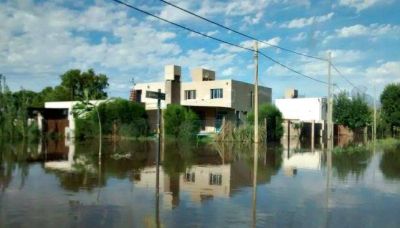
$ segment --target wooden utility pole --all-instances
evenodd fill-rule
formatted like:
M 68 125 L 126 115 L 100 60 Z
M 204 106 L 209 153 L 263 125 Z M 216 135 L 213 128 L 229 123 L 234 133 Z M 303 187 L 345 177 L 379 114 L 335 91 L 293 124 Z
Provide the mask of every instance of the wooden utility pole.
M 258 42 L 256 41 L 254 41 L 254 52 L 255 70 L 255 78 L 254 87 L 255 85 L 254 92 L 254 143 L 258 143 L 259 141 L 259 135 L 258 116 L 258 109 L 259 105 L 258 100 L 258 59 Z

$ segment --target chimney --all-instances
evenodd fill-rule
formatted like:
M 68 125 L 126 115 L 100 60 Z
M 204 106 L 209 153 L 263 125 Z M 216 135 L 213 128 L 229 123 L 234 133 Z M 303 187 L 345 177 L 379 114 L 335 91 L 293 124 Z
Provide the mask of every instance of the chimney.
M 172 103 L 176 104 L 180 104 L 180 91 L 181 86 L 180 82 L 181 76 L 181 68 L 180 66 L 172 65 L 169 65 L 165 66 L 165 86 L 166 100 L 166 104 L 170 104 Z
M 215 79 L 215 71 L 210 70 L 202 68 L 196 68 L 191 71 L 192 76 L 192 81 L 214 81 Z
M 298 98 L 298 90 L 291 88 L 290 89 L 286 89 L 285 92 L 285 98 L 288 99 L 294 98 Z

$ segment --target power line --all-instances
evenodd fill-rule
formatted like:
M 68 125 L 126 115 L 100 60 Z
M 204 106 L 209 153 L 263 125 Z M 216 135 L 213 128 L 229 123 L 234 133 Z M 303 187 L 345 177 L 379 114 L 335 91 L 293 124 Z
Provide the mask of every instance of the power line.
M 141 9 L 119 0 L 111 0 L 113 1 L 120 4 L 124 5 L 130 8 L 140 12 L 147 15 L 151 16 L 158 19 L 176 26 L 186 30 L 197 34 L 203 36 L 217 41 L 223 43 L 239 48 L 253 52 L 253 49 L 241 46 L 218 38 L 202 33 L 187 27 L 168 20 L 160 17 L 154 14 L 148 12 Z
M 254 50 L 250 48 L 249 48 L 220 39 L 203 33 L 187 27 L 168 20 L 155 15 L 149 12 L 145 11 L 141 9 L 119 0 L 111 0 L 117 3 L 121 4 L 129 8 L 133 9 L 142 13 L 153 17 L 181 28 L 186 30 L 197 34 L 214 40 L 223 43 L 242 49 L 249 51 L 254 52 Z M 264 52 L 256 51 L 259 53 L 263 56 L 275 63 L 299 75 L 307 78 L 324 84 L 329 84 L 325 82 L 306 75 L 294 69 L 283 64 L 269 56 L 263 53 Z
M 352 86 L 355 88 L 357 88 L 357 86 L 356 86 L 348 79 L 346 79 L 348 78 L 344 76 L 341 72 L 335 65 L 331 63 L 331 65 L 336 72 L 343 78 Z
M 297 74 L 307 78 L 315 81 L 318 82 L 325 84 L 329 85 L 328 84 L 328 83 L 324 81 L 311 77 L 289 67 L 272 58 L 269 56 L 268 56 L 262 52 L 259 51 L 259 54 L 270 60 L 275 63 Z
M 164 0 L 159 0 L 162 2 L 173 7 L 185 12 L 191 15 L 199 18 L 213 24 L 240 35 L 247 38 L 258 41 L 258 42 L 263 43 L 272 47 L 280 49 L 289 52 L 306 57 L 315 59 L 323 61 L 326 61 L 326 59 L 302 53 L 283 47 L 269 43 L 265 41 L 259 39 L 253 36 L 245 34 L 241 32 L 234 29 L 228 27 L 219 23 L 199 15 L 181 7 L 169 2 Z

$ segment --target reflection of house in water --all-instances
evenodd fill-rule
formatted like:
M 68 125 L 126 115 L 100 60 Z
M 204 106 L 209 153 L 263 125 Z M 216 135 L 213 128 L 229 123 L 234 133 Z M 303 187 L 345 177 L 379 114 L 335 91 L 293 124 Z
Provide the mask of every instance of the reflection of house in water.
M 230 193 L 231 181 L 231 164 L 226 164 L 224 165 L 204 165 L 192 166 L 191 168 L 187 169 L 185 173 L 180 176 L 180 187 L 182 191 L 189 192 L 191 194 L 193 201 L 200 201 L 207 198 L 212 197 L 229 197 Z
M 52 169 L 64 171 L 71 171 L 73 170 L 74 158 L 75 151 L 75 147 L 74 143 L 68 143 L 67 141 L 66 145 L 67 143 L 68 148 L 66 152 L 67 154 L 66 156 L 66 160 L 46 160 L 44 163 L 44 167 L 47 169 Z M 55 151 L 59 151 L 61 150 L 57 150 Z M 65 152 L 63 153 L 64 155 L 65 153 Z M 65 148 L 65 143 L 64 146 Z M 67 148 L 63 149 L 64 150 Z
M 179 203 L 179 191 L 189 193 L 194 202 L 198 202 L 215 197 L 219 197 L 226 198 L 230 197 L 235 190 L 243 187 L 252 186 L 253 180 L 253 164 L 241 160 L 226 164 L 215 164 L 193 165 L 184 172 L 175 178 L 170 176 L 160 167 L 160 187 L 159 191 L 163 193 L 164 206 L 171 208 Z M 156 184 L 156 166 L 144 168 L 141 172 L 135 175 L 135 187 L 146 188 L 155 188 Z M 269 182 L 270 176 L 266 175 L 258 175 L 257 184 Z
M 291 139 L 283 143 L 284 150 L 283 157 L 283 168 L 286 175 L 291 176 L 296 175 L 297 171 L 302 169 L 311 170 L 317 170 L 321 169 L 322 159 L 322 151 L 318 150 L 308 151 L 302 151 L 300 143 L 298 139 Z
M 175 178 L 171 177 L 165 173 L 164 169 L 160 166 L 159 175 L 159 192 L 164 193 L 163 195 L 164 207 L 171 208 L 179 204 L 179 196 L 178 198 L 179 190 L 179 181 Z M 156 185 L 156 166 L 152 166 L 150 167 L 146 167 L 134 176 L 134 183 L 135 187 L 142 188 L 151 189 L 155 189 Z

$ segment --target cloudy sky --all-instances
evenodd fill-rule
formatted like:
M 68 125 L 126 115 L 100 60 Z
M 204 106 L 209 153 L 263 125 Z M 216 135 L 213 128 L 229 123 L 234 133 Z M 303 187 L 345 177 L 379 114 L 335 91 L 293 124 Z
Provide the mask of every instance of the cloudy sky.
M 183 66 L 184 80 L 190 80 L 189 72 L 192 68 L 200 66 L 215 70 L 218 78 L 225 79 L 231 78 L 248 82 L 253 81 L 253 54 L 197 35 L 149 17 L 109 0 L 87 1 L 61 1 L 0 0 L 0 72 L 7 77 L 8 83 L 12 90 L 23 88 L 38 91 L 47 86 L 53 86 L 59 84 L 59 75 L 71 68 L 87 69 L 92 68 L 99 73 L 103 73 L 109 76 L 110 87 L 108 91 L 111 96 L 128 98 L 131 77 L 137 82 L 148 82 L 163 79 L 163 65 L 174 64 Z M 287 0 L 233 0 L 229 1 L 215 0 L 170 0 L 176 4 L 225 25 L 273 44 L 278 45 L 304 53 L 325 58 L 329 50 L 332 54 L 333 62 L 348 79 L 372 95 L 375 82 L 379 93 L 388 82 L 400 82 L 400 1 L 392 0 L 339 0 L 335 1 Z M 301 95 L 310 96 L 324 96 L 327 90 L 325 85 L 299 76 L 277 65 L 265 58 L 260 57 L 260 80 L 262 84 L 273 88 L 273 98 L 282 97 L 285 88 L 298 88 Z M 187 26 L 212 36 L 245 46 L 253 45 L 251 41 L 175 9 L 157 0 L 123 0 L 128 3 L 180 24 Z M 261 50 L 275 59 L 305 74 L 326 81 L 328 68 L 326 62 L 305 58 L 261 44 Z M 341 77 L 333 72 L 334 81 L 340 89 L 351 90 L 351 86 Z

